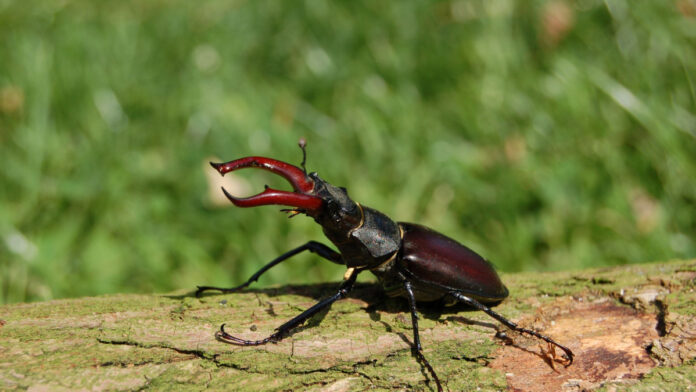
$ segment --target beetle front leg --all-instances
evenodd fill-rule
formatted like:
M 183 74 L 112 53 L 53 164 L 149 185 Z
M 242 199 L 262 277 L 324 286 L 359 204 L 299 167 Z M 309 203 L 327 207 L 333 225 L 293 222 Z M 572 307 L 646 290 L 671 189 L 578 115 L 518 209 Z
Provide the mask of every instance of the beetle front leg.
M 224 329 L 224 323 L 216 334 L 216 338 L 227 343 L 245 346 L 263 345 L 269 342 L 276 342 L 281 340 L 289 334 L 291 330 L 300 325 L 319 312 L 332 304 L 338 300 L 344 298 L 352 288 L 360 271 L 353 270 L 349 277 L 340 285 L 336 294 L 319 302 L 291 320 L 276 328 L 276 332 L 264 339 L 254 341 L 241 339 L 227 333 Z
M 569 366 L 573 363 L 574 354 L 570 349 L 558 343 L 549 337 L 548 337 L 530 329 L 520 327 L 515 323 L 507 319 L 501 315 L 495 312 L 488 307 L 481 303 L 456 291 L 451 291 L 448 293 L 458 300 L 466 304 L 484 312 L 509 328 L 518 332 L 530 335 L 545 341 L 558 347 L 565 352 L 566 357 L 568 358 L 568 362 L 565 366 Z
M 222 294 L 235 292 L 247 287 L 254 282 L 264 273 L 271 268 L 297 254 L 307 250 L 337 264 L 343 264 L 342 261 L 341 255 L 322 243 L 314 241 L 310 241 L 305 244 L 289 251 L 279 256 L 263 267 L 253 275 L 244 283 L 238 286 L 229 288 L 224 288 L 209 286 L 197 286 L 196 297 L 200 296 L 204 291 L 220 291 Z
M 419 318 L 416 306 L 416 302 L 411 283 L 403 275 L 399 274 L 399 277 L 402 279 L 407 296 L 412 318 L 412 325 L 414 336 L 414 342 L 413 351 L 420 360 L 432 375 L 437 386 L 438 392 L 442 392 L 443 391 L 440 380 L 434 370 L 429 363 L 429 362 L 425 357 L 422 351 L 422 347 L 420 342 L 418 326 L 418 318 Z

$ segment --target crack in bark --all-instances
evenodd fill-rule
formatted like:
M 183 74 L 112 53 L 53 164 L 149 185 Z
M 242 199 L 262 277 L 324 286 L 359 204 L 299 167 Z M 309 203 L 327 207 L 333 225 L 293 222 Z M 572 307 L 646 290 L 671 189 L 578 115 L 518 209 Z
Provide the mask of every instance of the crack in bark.
M 190 355 L 196 358 L 212 362 L 219 366 L 226 366 L 223 364 L 221 365 L 217 360 L 218 355 L 216 354 L 211 356 L 200 350 L 193 350 L 183 349 L 159 344 L 145 344 L 128 340 L 109 340 L 98 337 L 95 339 L 102 344 L 121 345 L 125 345 L 147 349 L 154 348 L 165 349 L 172 350 L 180 354 Z M 143 362 L 136 364 L 135 363 L 125 364 L 125 366 L 131 365 L 140 366 L 147 364 L 157 364 L 153 361 L 148 362 Z M 161 363 L 169 363 L 180 362 L 182 361 L 164 361 Z M 242 371 L 246 369 L 238 369 Z M 233 367 L 232 365 L 227 367 Z
M 180 354 L 191 355 L 196 358 L 214 363 L 218 367 L 225 367 L 249 373 L 260 374 L 267 374 L 267 372 L 250 370 L 250 368 L 241 366 L 236 364 L 226 363 L 219 361 L 219 354 L 209 354 L 201 350 L 194 350 L 184 349 L 158 344 L 145 344 L 138 342 L 127 340 L 109 340 L 97 337 L 97 341 L 102 344 L 121 345 L 125 345 L 142 348 L 156 348 L 172 350 Z M 366 374 L 358 370 L 360 367 L 376 363 L 375 359 L 369 359 L 362 361 L 358 361 L 352 364 L 352 369 L 348 370 L 344 368 L 345 364 L 340 363 L 330 367 L 299 371 L 288 369 L 284 369 L 287 373 L 299 375 L 303 375 L 317 373 L 327 373 L 336 372 L 349 375 L 357 375 L 367 380 L 371 385 L 375 385 L 373 378 Z M 156 362 L 146 362 L 136 364 L 120 364 L 121 368 L 129 365 L 140 366 Z M 152 379 L 145 378 L 149 381 L 142 388 L 146 388 L 156 377 Z M 172 363 L 180 361 L 164 361 L 162 363 Z M 99 366 L 112 366 L 117 364 L 114 363 Z
M 203 351 L 197 350 L 192 350 L 182 349 L 165 345 L 147 344 L 126 340 L 108 340 L 97 337 L 97 341 L 102 344 L 123 345 L 128 345 L 136 347 L 145 348 L 154 348 L 169 349 L 181 354 L 193 355 L 202 359 L 209 359 Z
M 485 355 L 481 356 L 474 357 L 458 356 L 451 356 L 450 359 L 457 360 L 462 360 L 466 362 L 475 363 L 480 364 L 484 366 L 487 366 L 493 358 L 493 357 L 488 356 Z
M 656 299 L 654 304 L 658 311 L 657 314 L 657 323 L 656 327 L 658 334 L 658 336 L 663 337 L 667 335 L 669 331 L 667 331 L 667 323 L 666 318 L 668 314 L 668 304 L 661 299 Z

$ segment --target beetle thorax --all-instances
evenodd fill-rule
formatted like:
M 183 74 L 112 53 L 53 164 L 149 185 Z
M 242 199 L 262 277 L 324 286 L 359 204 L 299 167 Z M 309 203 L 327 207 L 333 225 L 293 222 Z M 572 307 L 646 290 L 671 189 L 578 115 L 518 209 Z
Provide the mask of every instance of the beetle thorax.
M 345 263 L 349 267 L 371 269 L 380 265 L 394 256 L 400 248 L 401 238 L 399 226 L 385 215 L 376 210 L 358 205 L 362 218 L 357 226 L 346 233 L 339 234 L 324 227 L 324 233 L 339 249 Z
M 322 198 L 324 205 L 321 211 L 314 216 L 315 221 L 321 225 L 324 233 L 337 247 L 342 255 L 345 263 L 348 267 L 361 267 L 372 268 L 384 262 L 398 251 L 401 239 L 398 225 L 384 214 L 371 208 L 362 206 L 354 201 L 349 197 L 345 188 L 334 186 L 324 181 L 315 173 L 311 173 L 310 175 L 315 184 L 314 194 Z

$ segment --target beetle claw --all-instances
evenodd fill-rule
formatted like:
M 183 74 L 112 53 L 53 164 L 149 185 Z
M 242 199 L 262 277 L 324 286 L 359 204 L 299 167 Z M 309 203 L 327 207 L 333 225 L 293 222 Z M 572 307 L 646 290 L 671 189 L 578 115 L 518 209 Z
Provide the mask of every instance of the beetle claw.
M 238 198 L 233 196 L 223 188 L 224 195 L 235 205 L 239 207 L 251 207 L 275 204 L 291 206 L 303 210 L 300 212 L 317 210 L 323 206 L 323 200 L 313 194 L 314 182 L 300 169 L 290 164 L 272 159 L 260 157 L 248 157 L 223 163 L 210 162 L 211 166 L 222 175 L 235 170 L 246 168 L 258 168 L 270 171 L 283 177 L 292 185 L 294 192 L 275 190 L 266 185 L 262 193 L 246 198 Z
M 244 346 L 249 346 L 262 345 L 267 343 L 273 340 L 274 334 L 265 339 L 254 341 L 241 339 L 236 337 L 229 334 L 224 330 L 225 324 L 222 324 L 219 331 L 218 330 L 215 334 L 216 339 L 226 343 Z
M 239 199 L 233 196 L 223 187 L 221 187 L 221 189 L 226 197 L 231 201 L 231 202 L 236 204 L 236 201 L 239 200 Z
M 216 163 L 211 161 L 211 162 L 208 163 L 217 171 L 220 172 L 220 167 L 224 164 L 220 163 Z M 222 173 L 220 174 L 224 176 L 224 173 Z
M 245 168 L 258 168 L 272 172 L 283 177 L 291 183 L 295 191 L 303 193 L 310 193 L 314 187 L 314 182 L 299 168 L 293 165 L 277 160 L 269 158 L 253 156 L 230 161 L 225 163 L 218 163 L 210 162 L 211 166 L 222 175 L 224 175 L 229 172 Z

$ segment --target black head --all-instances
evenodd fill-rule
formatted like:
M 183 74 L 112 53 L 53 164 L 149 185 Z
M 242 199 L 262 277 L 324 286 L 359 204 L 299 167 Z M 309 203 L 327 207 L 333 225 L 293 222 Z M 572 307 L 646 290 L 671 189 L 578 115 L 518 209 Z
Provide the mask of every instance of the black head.
M 320 178 L 317 173 L 313 172 L 308 175 L 314 182 L 313 194 L 323 200 L 322 207 L 310 214 L 326 231 L 339 235 L 343 233 L 347 236 L 349 232 L 359 226 L 363 218 L 360 206 L 350 198 L 345 188 L 332 185 Z

